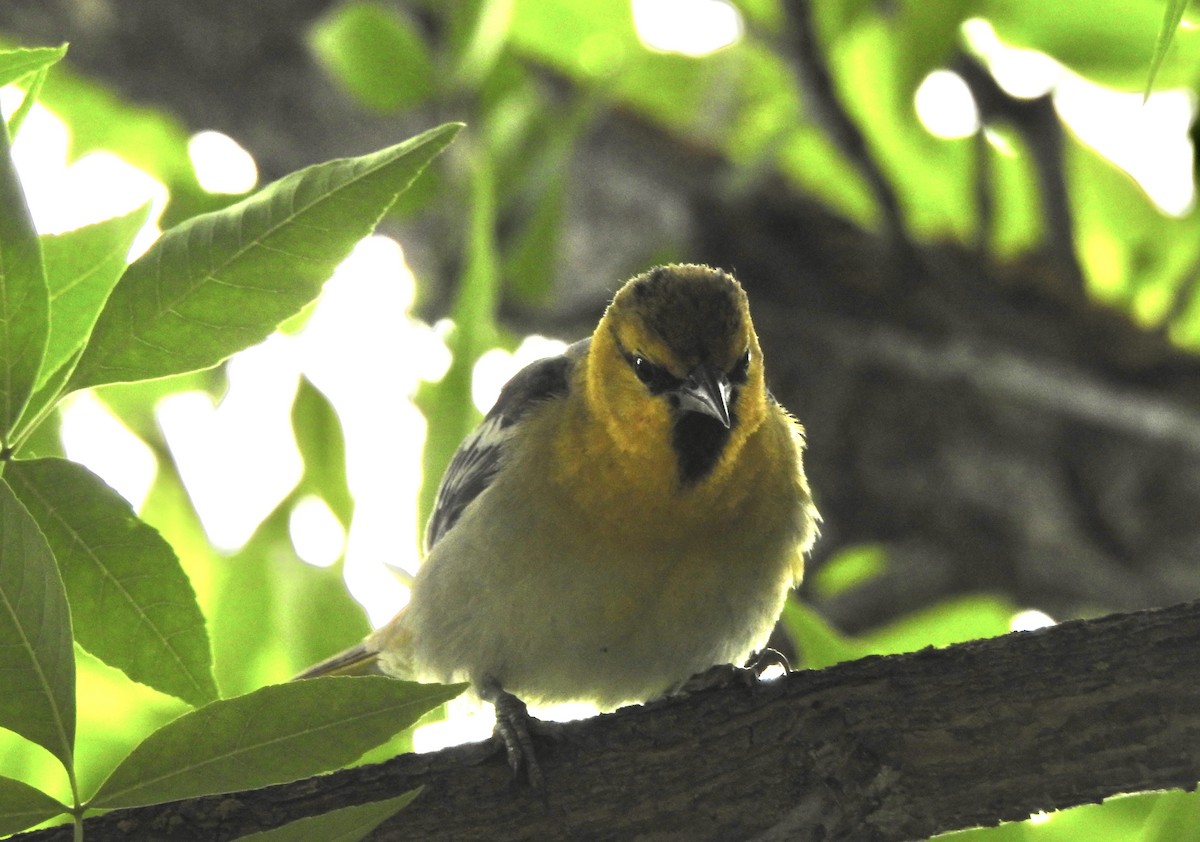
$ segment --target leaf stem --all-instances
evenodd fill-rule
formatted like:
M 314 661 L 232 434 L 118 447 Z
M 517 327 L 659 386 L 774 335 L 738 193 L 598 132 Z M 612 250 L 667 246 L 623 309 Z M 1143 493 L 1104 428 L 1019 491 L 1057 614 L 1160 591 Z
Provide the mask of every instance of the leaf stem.
M 78 780 L 75 769 L 75 758 L 72 750 L 71 762 L 63 765 L 67 773 L 71 793 L 72 805 L 70 812 L 72 817 L 73 829 L 73 842 L 83 842 L 84 836 L 83 819 L 88 805 L 80 800 Z
M 53 400 L 45 404 L 31 420 L 28 424 L 18 424 L 18 428 L 6 452 L 13 454 L 17 454 L 32 435 L 56 408 L 63 395 L 61 393 Z

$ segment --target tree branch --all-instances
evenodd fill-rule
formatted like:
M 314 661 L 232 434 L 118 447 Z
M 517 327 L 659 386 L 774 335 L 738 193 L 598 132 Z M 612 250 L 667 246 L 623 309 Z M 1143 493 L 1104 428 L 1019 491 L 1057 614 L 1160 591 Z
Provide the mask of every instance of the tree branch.
M 870 149 L 866 138 L 842 102 L 838 93 L 823 49 L 818 39 L 810 0 L 797 0 L 788 5 L 788 31 L 794 68 L 800 88 L 804 92 L 806 104 L 831 141 L 858 172 L 873 196 L 880 214 L 880 224 L 898 275 L 902 280 L 912 283 L 919 268 L 916 249 L 911 240 L 897 193 Z
M 963 51 L 952 64 L 952 68 L 966 83 L 979 110 L 981 120 L 980 135 L 984 126 L 1001 122 L 1008 122 L 1024 139 L 1037 177 L 1044 227 L 1043 242 L 1048 254 L 1058 265 L 1060 270 L 1081 294 L 1085 289 L 1083 273 L 1076 255 L 1074 225 L 1064 161 L 1064 131 L 1050 94 L 1026 100 L 1008 94 L 979 60 Z M 991 154 L 984 144 L 978 148 L 981 163 Z
M 544 799 L 512 781 L 501 757 L 482 745 L 462 746 L 257 791 L 116 812 L 88 821 L 88 842 L 135 838 L 179 842 L 228 840 L 309 814 L 396 795 L 419 785 L 426 789 L 408 809 L 376 831 L 372 840 L 599 840 L 808 839 L 892 842 L 1099 801 L 1119 793 L 1196 786 L 1200 770 L 1200 601 L 1173 607 L 1113 616 L 900 656 L 866 658 L 819 671 L 800 671 L 751 691 L 737 686 L 664 701 L 562 726 L 541 755 L 548 782 Z M 69 839 L 69 829 L 59 828 L 14 837 L 25 842 Z

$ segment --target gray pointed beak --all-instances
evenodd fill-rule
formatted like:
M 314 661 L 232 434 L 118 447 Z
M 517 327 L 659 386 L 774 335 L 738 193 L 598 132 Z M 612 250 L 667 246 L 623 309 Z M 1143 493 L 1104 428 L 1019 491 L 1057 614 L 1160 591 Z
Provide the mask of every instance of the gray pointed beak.
M 679 401 L 678 406 L 682 411 L 699 413 L 710 417 L 721 423 L 726 429 L 730 428 L 731 422 L 728 404 L 732 387 L 725 373 L 715 369 L 707 364 L 701 364 L 690 373 L 684 383 L 674 389 Z

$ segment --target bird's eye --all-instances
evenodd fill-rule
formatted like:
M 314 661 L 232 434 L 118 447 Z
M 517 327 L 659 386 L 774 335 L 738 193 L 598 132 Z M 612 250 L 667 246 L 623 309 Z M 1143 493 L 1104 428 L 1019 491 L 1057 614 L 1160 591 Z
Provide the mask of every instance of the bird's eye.
M 728 377 L 731 383 L 742 383 L 747 379 L 750 361 L 750 350 L 747 349 L 728 373 Z
M 677 384 L 678 380 L 672 376 L 663 368 L 649 361 L 641 355 L 633 354 L 629 356 L 629 362 L 639 380 L 656 393 L 666 390 Z
M 632 359 L 632 363 L 635 373 L 643 383 L 650 384 L 655 376 L 655 366 L 643 357 L 635 354 Z

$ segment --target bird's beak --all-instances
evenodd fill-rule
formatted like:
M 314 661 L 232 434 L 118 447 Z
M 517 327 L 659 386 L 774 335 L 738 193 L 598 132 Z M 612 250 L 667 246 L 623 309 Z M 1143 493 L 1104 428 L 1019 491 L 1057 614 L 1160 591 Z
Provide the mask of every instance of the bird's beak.
M 732 388 L 726 374 L 706 364 L 701 364 L 695 368 L 675 391 L 679 401 L 678 407 L 683 411 L 699 413 L 713 418 L 729 430 L 731 423 L 728 403 Z

